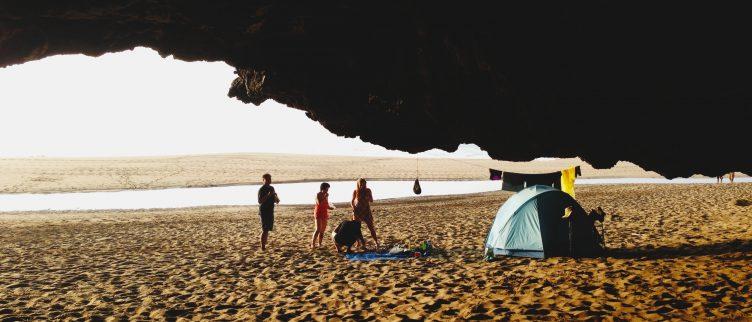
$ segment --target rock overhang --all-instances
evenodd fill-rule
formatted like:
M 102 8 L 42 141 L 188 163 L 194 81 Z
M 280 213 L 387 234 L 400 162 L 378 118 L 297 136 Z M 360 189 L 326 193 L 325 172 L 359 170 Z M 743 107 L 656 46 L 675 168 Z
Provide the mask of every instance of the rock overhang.
M 471 4 L 454 2 L 242 1 L 173 1 L 67 2 L 0 1 L 0 67 L 58 54 L 75 53 L 95 55 L 145 46 L 183 60 L 223 61 L 236 68 L 238 77 L 230 86 L 229 95 L 254 105 L 270 99 L 301 110 L 335 134 L 360 138 L 393 149 L 415 152 L 436 148 L 452 151 L 461 143 L 475 143 L 495 159 L 521 161 L 541 157 L 580 157 L 597 167 L 609 167 L 623 159 L 670 177 L 704 174 L 712 176 L 731 171 L 751 172 L 748 125 L 752 119 L 752 50 L 745 47 L 746 30 L 752 30 L 744 10 L 686 4 L 555 3 L 551 4 L 483 2 Z

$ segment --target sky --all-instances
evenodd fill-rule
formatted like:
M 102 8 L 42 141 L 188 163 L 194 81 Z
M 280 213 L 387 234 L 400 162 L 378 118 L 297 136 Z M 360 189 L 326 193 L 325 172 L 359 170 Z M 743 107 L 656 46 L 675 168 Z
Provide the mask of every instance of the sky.
M 257 107 L 228 97 L 227 92 L 234 77 L 233 68 L 221 62 L 184 62 L 171 57 L 163 58 L 149 48 L 137 48 L 132 51 L 108 54 L 98 57 L 79 55 L 61 55 L 0 69 L 0 157 L 81 157 L 144 156 L 256 152 L 277 153 L 411 157 L 409 153 L 391 150 L 353 138 L 338 137 L 305 116 L 304 112 L 290 108 L 270 100 Z M 467 158 L 488 158 L 488 154 L 475 145 L 466 144 L 453 153 L 437 150 L 420 153 L 420 157 Z

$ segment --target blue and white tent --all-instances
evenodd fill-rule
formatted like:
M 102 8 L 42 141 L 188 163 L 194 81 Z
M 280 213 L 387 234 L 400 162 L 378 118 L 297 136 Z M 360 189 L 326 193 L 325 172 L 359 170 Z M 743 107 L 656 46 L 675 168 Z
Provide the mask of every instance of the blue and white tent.
M 524 189 L 509 198 L 498 211 L 485 243 L 487 257 L 503 256 L 518 256 L 540 258 L 555 256 L 589 256 L 598 253 L 601 249 L 593 222 L 578 203 L 568 194 L 550 186 L 536 185 Z M 566 207 L 571 207 L 572 211 L 570 216 L 564 218 Z

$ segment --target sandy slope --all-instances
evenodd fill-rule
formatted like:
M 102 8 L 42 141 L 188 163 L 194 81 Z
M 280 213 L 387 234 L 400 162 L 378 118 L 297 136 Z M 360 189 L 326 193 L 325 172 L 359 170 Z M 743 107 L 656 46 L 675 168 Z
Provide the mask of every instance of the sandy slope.
M 723 317 L 752 317 L 752 206 L 736 206 L 737 200 L 752 200 L 752 184 L 727 185 L 637 185 L 580 187 L 577 195 L 585 207 L 603 206 L 607 212 L 619 214 L 609 219 L 607 240 L 616 251 L 606 259 L 553 258 L 544 260 L 509 258 L 494 262 L 482 261 L 483 241 L 498 205 L 510 195 L 504 192 L 458 197 L 441 197 L 383 202 L 374 205 L 377 227 L 385 242 L 429 239 L 446 251 L 446 256 L 400 261 L 359 263 L 343 260 L 328 248 L 312 251 L 304 248 L 312 231 L 310 208 L 280 208 L 270 252 L 257 252 L 256 239 L 259 223 L 254 208 L 238 207 L 77 213 L 0 214 L 0 316 L 43 319 L 131 317 L 142 318 L 231 319 L 275 318 L 300 320 L 310 318 L 460 319 L 517 318 L 559 320 L 598 317 L 653 320 L 667 318 L 702 320 Z M 344 218 L 344 211 L 335 212 L 333 224 Z
M 266 172 L 272 173 L 276 182 L 335 180 L 353 180 L 362 176 L 369 179 L 416 179 L 416 160 L 411 158 L 377 158 L 268 154 L 184 156 L 180 157 L 61 159 L 46 158 L 0 159 L 0 193 L 40 192 L 158 188 L 173 187 L 190 187 L 258 183 L 262 174 Z M 655 173 L 645 171 L 630 163 L 622 162 L 607 170 L 596 170 L 576 159 L 516 163 L 473 159 L 424 159 L 419 160 L 420 177 L 424 179 L 488 179 L 488 167 L 511 171 L 537 173 L 557 171 L 573 165 L 582 165 L 584 177 L 658 177 Z

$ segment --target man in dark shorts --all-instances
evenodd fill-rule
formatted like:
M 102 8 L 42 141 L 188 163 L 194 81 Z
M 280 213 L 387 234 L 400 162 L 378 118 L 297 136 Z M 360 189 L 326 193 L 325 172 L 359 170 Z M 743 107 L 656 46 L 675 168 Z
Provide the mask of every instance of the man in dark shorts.
M 361 222 L 357 220 L 347 220 L 339 224 L 332 234 L 332 238 L 334 242 L 334 245 L 337 250 L 337 252 L 341 252 L 342 246 L 347 247 L 347 252 L 351 252 L 351 248 L 353 244 L 358 240 L 362 245 L 366 245 L 361 231 Z
M 261 249 L 265 251 L 268 238 L 269 231 L 273 230 L 274 218 L 274 206 L 279 203 L 279 199 L 274 189 L 271 185 L 271 175 L 267 173 L 262 176 L 263 184 L 258 192 L 259 213 L 261 220 L 262 232 L 260 237 L 261 241 Z

